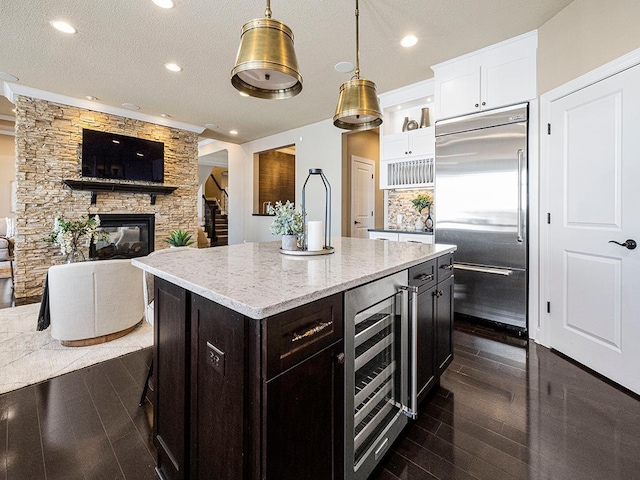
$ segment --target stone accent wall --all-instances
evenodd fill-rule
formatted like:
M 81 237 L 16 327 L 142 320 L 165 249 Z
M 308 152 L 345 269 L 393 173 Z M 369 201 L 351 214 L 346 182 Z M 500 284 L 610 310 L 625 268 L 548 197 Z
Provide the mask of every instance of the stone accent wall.
M 164 240 L 173 229 L 190 230 L 196 239 L 197 224 L 198 156 L 197 134 L 190 132 L 108 114 L 101 113 L 27 97 L 19 96 L 16 100 L 16 180 L 17 184 L 16 237 L 16 298 L 40 295 L 48 267 L 64 260 L 57 247 L 51 247 L 41 240 L 51 231 L 56 216 L 60 215 L 69 220 L 76 220 L 89 214 L 112 213 L 155 213 L 155 249 L 168 247 Z M 91 193 L 87 191 L 72 191 L 61 182 L 65 179 L 81 179 L 81 145 L 83 128 L 87 128 L 163 142 L 165 147 L 164 184 L 179 187 L 173 194 L 157 196 L 156 204 L 151 206 L 149 194 L 131 193 L 98 193 L 96 205 L 91 205 Z
M 418 212 L 411 202 L 418 194 L 425 192 L 430 192 L 434 200 L 431 206 L 431 216 L 435 224 L 435 197 L 433 189 L 427 189 L 423 190 L 389 190 L 388 197 L 388 228 L 410 231 L 415 231 L 415 223 L 418 218 Z M 403 221 L 401 225 L 397 225 L 397 218 L 398 214 L 403 214 Z M 427 209 L 425 209 L 421 216 L 424 222 L 427 216 Z

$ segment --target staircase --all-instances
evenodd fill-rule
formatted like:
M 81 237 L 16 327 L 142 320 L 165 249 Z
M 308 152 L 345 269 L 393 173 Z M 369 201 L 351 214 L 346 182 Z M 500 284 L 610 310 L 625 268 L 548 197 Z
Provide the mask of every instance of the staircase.
M 223 214 L 217 199 L 203 197 L 205 208 L 204 207 L 205 221 L 204 230 L 209 240 L 211 248 L 212 247 L 228 245 L 228 214 Z
M 217 238 L 216 244 L 213 246 L 223 246 L 228 245 L 228 214 L 221 214 L 216 216 L 215 221 L 215 231 Z

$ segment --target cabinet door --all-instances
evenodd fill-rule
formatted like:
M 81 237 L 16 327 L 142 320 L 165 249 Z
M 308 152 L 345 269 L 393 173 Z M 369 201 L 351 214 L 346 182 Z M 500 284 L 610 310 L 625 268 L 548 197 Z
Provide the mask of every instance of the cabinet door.
M 265 446 L 266 450 L 266 475 L 262 478 L 285 480 L 297 480 L 306 478 L 329 479 L 343 478 L 343 447 L 344 357 L 339 357 L 343 352 L 343 342 L 339 341 L 279 375 L 267 382 L 263 400 L 266 404 Z
M 434 127 L 427 127 L 408 132 L 409 147 L 409 155 L 416 156 L 433 155 L 435 151 L 435 132 Z
M 189 405 L 187 393 L 189 373 L 189 351 L 188 344 L 190 337 L 188 317 L 187 293 L 184 289 L 156 277 L 154 284 L 155 291 L 154 352 L 154 374 L 156 393 L 156 403 L 154 407 L 154 442 L 157 448 L 157 467 L 165 479 L 170 480 L 189 478 L 188 461 L 188 426 L 187 422 Z
M 512 104 L 531 99 L 536 97 L 536 63 L 535 56 L 524 56 L 517 58 L 503 58 L 499 56 L 490 64 L 483 66 L 481 76 L 481 109 L 488 109 Z
M 398 134 L 386 135 L 382 137 L 382 159 L 392 159 L 401 158 L 409 155 L 408 140 L 406 131 Z
M 418 295 L 418 347 L 417 356 L 418 366 L 417 370 L 418 386 L 418 403 L 422 402 L 436 383 L 435 352 L 435 346 L 434 342 L 435 332 L 435 323 L 436 287 L 430 288 L 421 288 Z
M 453 330 L 453 301 L 454 297 L 453 293 L 454 281 L 454 277 L 452 276 L 436 285 L 437 295 L 435 318 L 436 328 L 436 364 L 438 377 L 441 375 L 451 362 L 453 358 L 453 344 L 452 340 Z
M 436 72 L 436 94 L 439 104 L 438 118 L 446 118 L 477 111 L 479 110 L 480 92 L 480 67 L 474 62 L 468 66 L 466 61 L 459 64 L 448 66 L 444 72 Z

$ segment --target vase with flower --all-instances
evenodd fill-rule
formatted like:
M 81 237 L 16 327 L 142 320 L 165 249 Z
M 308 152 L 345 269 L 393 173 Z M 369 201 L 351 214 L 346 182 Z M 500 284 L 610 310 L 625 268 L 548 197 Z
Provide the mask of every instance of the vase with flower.
M 271 235 L 282 235 L 282 250 L 297 250 L 299 240 L 303 234 L 303 218 L 302 213 L 296 210 L 294 204 L 287 200 L 285 204 L 280 201 L 276 202 L 275 206 L 267 205 L 267 211 L 270 215 L 274 215 L 274 219 L 270 227 Z
M 430 193 L 426 192 L 418 195 L 412 199 L 412 203 L 418 212 L 418 218 L 415 224 L 415 231 L 423 231 L 426 229 L 431 232 L 433 228 L 433 221 L 430 215 L 430 208 L 433 202 L 433 199 Z M 429 209 L 425 224 L 422 218 L 422 212 L 425 208 Z
M 100 222 L 99 216 L 95 215 L 79 220 L 66 220 L 61 216 L 56 217 L 53 228 L 48 236 L 44 240 L 51 245 L 60 247 L 60 251 L 65 257 L 65 263 L 72 263 L 86 260 L 83 249 L 89 246 L 90 242 L 96 243 L 99 240 L 104 240 L 108 235 L 107 233 L 98 229 Z

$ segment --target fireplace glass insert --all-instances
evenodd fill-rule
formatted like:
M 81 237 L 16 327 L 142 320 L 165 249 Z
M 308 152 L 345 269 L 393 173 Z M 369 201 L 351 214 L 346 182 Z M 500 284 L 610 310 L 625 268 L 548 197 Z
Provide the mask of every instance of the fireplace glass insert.
M 100 240 L 95 244 L 90 245 L 90 258 L 97 260 L 131 258 L 145 256 L 154 250 L 155 224 L 155 214 L 99 214 L 100 220 L 100 225 L 99 229 L 108 233 L 108 240 Z

